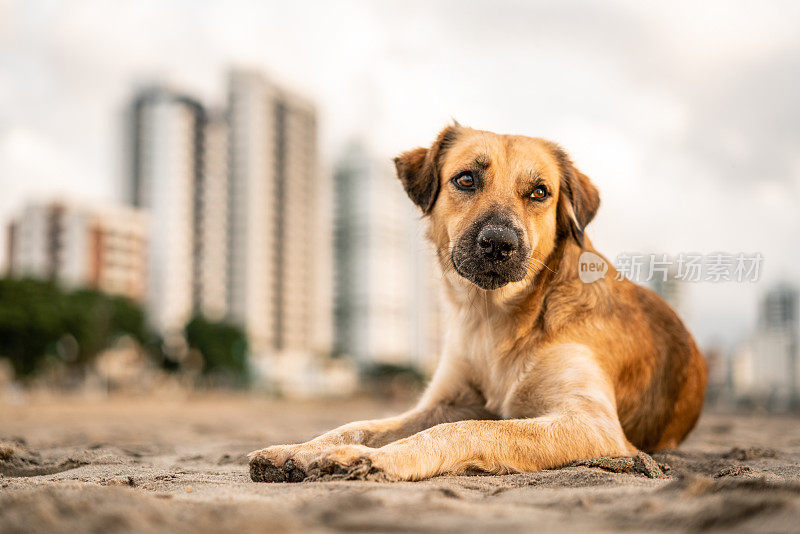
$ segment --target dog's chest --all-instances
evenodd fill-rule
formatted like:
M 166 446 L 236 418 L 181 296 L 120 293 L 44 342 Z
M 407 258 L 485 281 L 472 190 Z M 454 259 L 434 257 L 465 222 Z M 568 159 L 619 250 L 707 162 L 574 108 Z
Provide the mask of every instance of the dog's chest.
M 498 325 L 487 322 L 475 322 L 465 321 L 461 328 L 457 328 L 455 342 L 459 356 L 465 360 L 473 384 L 479 388 L 486 401 L 486 408 L 502 417 L 508 417 L 506 406 L 510 396 L 518 383 L 526 373 L 528 358 L 521 354 L 513 354 L 502 350 L 502 337 L 504 333 Z

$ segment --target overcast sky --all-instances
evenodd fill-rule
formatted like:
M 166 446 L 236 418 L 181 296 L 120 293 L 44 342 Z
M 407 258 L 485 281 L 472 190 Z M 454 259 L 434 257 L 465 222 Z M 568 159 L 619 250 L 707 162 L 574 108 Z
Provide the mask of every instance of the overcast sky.
M 429 141 L 451 117 L 476 128 L 551 138 L 561 143 L 600 188 L 604 205 L 589 231 L 598 249 L 612 259 L 622 251 L 687 252 L 761 252 L 766 259 L 760 284 L 691 284 L 685 317 L 703 344 L 736 342 L 753 327 L 758 296 L 779 279 L 799 283 L 800 121 L 800 2 L 586 2 L 444 1 L 354 2 L 141 1 L 0 1 L 0 222 L 4 223 L 27 199 L 60 196 L 118 202 L 122 188 L 122 110 L 136 85 L 159 79 L 196 95 L 211 105 L 223 102 L 226 70 L 232 65 L 255 67 L 318 102 L 324 163 L 329 167 L 344 144 L 353 137 L 364 138 L 380 158 Z

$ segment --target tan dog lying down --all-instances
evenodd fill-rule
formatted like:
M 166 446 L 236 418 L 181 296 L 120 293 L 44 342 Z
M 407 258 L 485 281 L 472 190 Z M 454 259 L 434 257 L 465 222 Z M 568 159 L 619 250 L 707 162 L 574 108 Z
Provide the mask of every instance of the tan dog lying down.
M 677 446 L 696 424 L 704 398 L 706 371 L 704 360 L 680 319 L 658 295 L 624 279 L 618 281 L 612 265 L 604 278 L 585 284 L 579 278 L 579 254 L 595 250 L 583 232 L 599 207 L 598 190 L 557 145 L 540 139 L 478 131 L 455 124 L 444 129 L 430 148 L 416 148 L 395 159 L 398 176 L 410 198 L 424 213 L 443 274 L 448 314 L 446 341 L 439 365 L 427 390 L 414 408 L 393 418 L 349 423 L 303 444 L 275 446 L 250 453 L 250 476 L 257 481 L 295 481 L 329 472 L 392 480 L 413 480 L 477 470 L 492 473 L 530 472 L 560 466 L 579 459 L 607 456 L 618 457 Z

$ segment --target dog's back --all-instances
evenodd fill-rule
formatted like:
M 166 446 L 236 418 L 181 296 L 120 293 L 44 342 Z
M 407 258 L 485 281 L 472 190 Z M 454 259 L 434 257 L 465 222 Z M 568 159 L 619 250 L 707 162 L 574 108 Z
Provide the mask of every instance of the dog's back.
M 618 352 L 611 358 L 613 365 L 610 374 L 614 384 L 619 418 L 628 440 L 638 448 L 649 451 L 677 446 L 695 425 L 703 404 L 707 373 L 705 361 L 689 332 L 672 308 L 655 292 L 626 280 L 612 280 L 608 298 L 612 299 L 604 314 L 611 308 L 614 342 Z

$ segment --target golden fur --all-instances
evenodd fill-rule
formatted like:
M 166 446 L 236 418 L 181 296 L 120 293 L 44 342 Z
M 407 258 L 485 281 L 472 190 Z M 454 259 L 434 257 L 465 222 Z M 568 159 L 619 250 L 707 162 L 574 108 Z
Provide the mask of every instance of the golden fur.
M 388 419 L 350 423 L 303 444 L 270 447 L 250 454 L 253 480 L 297 480 L 320 471 L 333 472 L 367 466 L 362 472 L 397 480 L 417 480 L 441 474 L 463 473 L 475 469 L 491 473 L 526 472 L 555 467 L 583 458 L 634 455 L 638 448 L 647 451 L 677 446 L 694 426 L 702 407 L 706 380 L 705 361 L 679 318 L 659 296 L 616 275 L 613 265 L 601 280 L 585 284 L 578 278 L 578 258 L 583 251 L 596 252 L 583 232 L 600 205 L 597 189 L 555 144 L 539 139 L 490 133 L 455 125 L 445 128 L 431 147 L 414 149 L 396 158 L 397 173 L 412 201 L 419 206 L 428 222 L 428 237 L 436 248 L 445 286 L 448 331 L 438 369 L 419 403 L 406 413 Z M 520 229 L 520 250 L 526 251 L 523 270 L 495 289 L 483 289 L 458 270 L 455 250 L 475 225 L 496 213 Z M 453 186 L 452 179 L 465 171 L 480 173 L 481 189 L 467 193 Z M 536 184 L 548 188 L 550 197 L 533 203 L 528 194 Z

